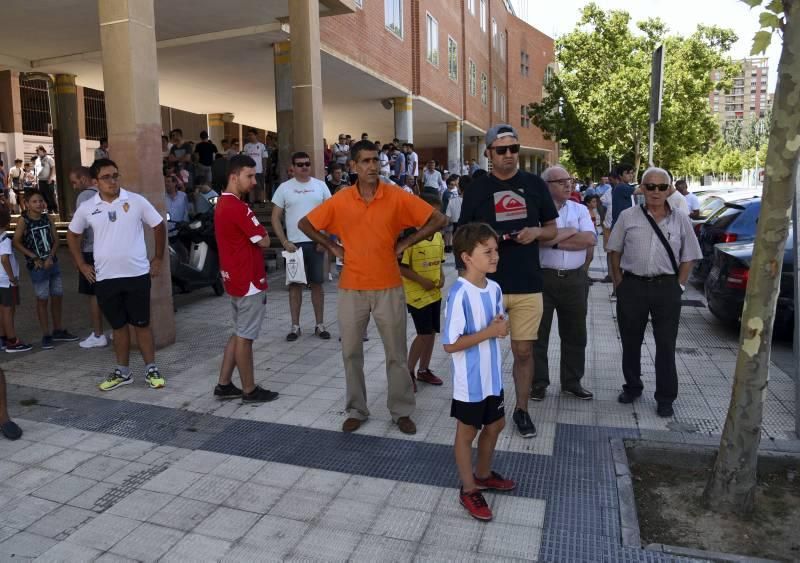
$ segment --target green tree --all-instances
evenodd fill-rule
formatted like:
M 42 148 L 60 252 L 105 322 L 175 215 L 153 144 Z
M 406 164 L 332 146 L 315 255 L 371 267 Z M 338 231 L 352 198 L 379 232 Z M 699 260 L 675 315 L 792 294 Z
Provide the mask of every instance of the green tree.
M 632 163 L 638 171 L 642 157 L 647 152 L 651 55 L 658 43 L 665 43 L 666 56 L 662 120 L 657 129 L 656 161 L 665 166 L 673 166 L 687 155 L 705 150 L 718 134 L 718 127 L 710 112 L 708 96 L 714 88 L 730 88 L 732 76 L 740 69 L 725 56 L 737 38 L 732 31 L 712 26 L 701 26 L 689 37 L 667 36 L 666 26 L 658 18 L 637 22 L 637 33 L 630 32 L 630 15 L 623 11 L 603 11 L 593 2 L 583 8 L 581 19 L 574 30 L 556 41 L 556 54 L 560 69 L 557 84 L 540 103 L 532 104 L 530 112 L 533 120 L 539 127 L 569 144 L 573 154 L 580 153 L 607 160 L 609 154 L 617 161 L 628 153 L 632 153 Z M 711 70 L 722 70 L 723 79 L 715 84 L 711 78 Z M 568 137 L 576 132 L 583 136 L 573 142 Z
M 747 515 L 753 512 L 757 482 L 757 464 L 763 414 L 764 398 L 768 382 L 772 334 L 785 246 L 791 218 L 786 210 L 791 209 L 797 178 L 796 170 L 800 149 L 800 113 L 796 108 L 800 97 L 800 0 L 743 0 L 752 7 L 763 7 L 759 20 L 762 28 L 754 38 L 753 55 L 765 51 L 775 30 L 781 31 L 783 45 L 778 67 L 778 83 L 774 99 L 766 161 L 766 172 L 760 214 L 741 324 L 740 342 L 731 399 L 716 461 L 704 493 L 704 501 L 713 510 Z

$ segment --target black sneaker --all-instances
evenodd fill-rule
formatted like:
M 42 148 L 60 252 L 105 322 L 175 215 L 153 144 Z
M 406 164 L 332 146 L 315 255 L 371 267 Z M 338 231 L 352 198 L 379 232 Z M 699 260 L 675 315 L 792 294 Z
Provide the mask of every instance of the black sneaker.
M 530 395 L 530 399 L 536 401 L 544 401 L 546 394 L 546 387 L 538 387 L 534 386 L 531 390 Z
M 79 337 L 70 333 L 66 330 L 54 330 L 52 334 L 52 338 L 54 342 L 71 342 L 79 340 Z
M 579 399 L 584 400 L 593 400 L 593 393 L 585 389 L 582 386 L 578 385 L 576 386 L 562 389 L 563 393 L 571 395 Z
M 17 338 L 15 341 L 11 341 L 7 340 L 5 346 L 5 353 L 16 353 L 30 351 L 32 348 L 32 346 L 24 343 Z
M 298 325 L 293 325 L 291 330 L 286 337 L 286 341 L 291 342 L 297 341 L 301 333 L 301 329 Z
M 517 428 L 518 432 L 522 438 L 532 438 L 536 436 L 537 432 L 535 426 L 530 417 L 528 412 L 522 410 L 518 408 L 514 411 L 512 418 Z
M 243 394 L 241 389 L 237 387 L 232 383 L 224 386 L 219 384 L 215 387 L 213 395 L 220 400 L 232 399 L 237 398 L 241 398 Z
M 659 403 L 657 406 L 656 412 L 658 416 L 664 418 L 668 418 L 674 416 L 674 409 L 670 403 Z
M 639 398 L 639 395 L 635 395 L 623 390 L 618 397 L 618 402 L 624 404 L 632 404 L 635 400 Z
M 276 392 L 266 390 L 257 385 L 251 393 L 242 393 L 242 403 L 260 403 L 269 402 L 275 400 L 280 395 Z

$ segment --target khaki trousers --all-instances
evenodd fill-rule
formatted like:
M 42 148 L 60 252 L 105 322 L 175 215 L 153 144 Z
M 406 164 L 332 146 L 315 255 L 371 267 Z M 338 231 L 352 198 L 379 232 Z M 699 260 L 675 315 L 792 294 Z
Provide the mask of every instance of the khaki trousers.
M 387 407 L 395 423 L 399 418 L 412 416 L 415 408 L 415 398 L 411 379 L 407 367 L 406 310 L 404 293 L 402 287 L 381 290 L 356 290 L 338 289 L 338 319 L 346 381 L 346 408 L 348 417 L 364 420 L 369 416 L 367 401 L 364 370 L 363 335 L 371 315 L 374 320 L 383 343 L 386 361 L 386 373 L 388 384 Z

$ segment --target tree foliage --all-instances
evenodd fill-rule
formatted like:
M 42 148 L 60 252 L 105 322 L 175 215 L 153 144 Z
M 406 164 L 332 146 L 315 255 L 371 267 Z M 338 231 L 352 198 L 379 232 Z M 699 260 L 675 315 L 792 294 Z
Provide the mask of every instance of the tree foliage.
M 556 41 L 556 54 L 560 70 L 547 95 L 540 103 L 532 104 L 530 110 L 533 122 L 547 133 L 558 138 L 569 150 L 580 173 L 589 172 L 587 164 L 607 161 L 609 155 L 617 161 L 630 152 L 637 170 L 648 148 L 650 77 L 652 52 L 659 43 L 665 44 L 665 67 L 662 119 L 656 130 L 655 161 L 664 166 L 673 166 L 688 155 L 706 150 L 719 134 L 718 127 L 710 112 L 708 97 L 713 89 L 730 89 L 732 77 L 741 69 L 725 55 L 738 38 L 732 31 L 714 26 L 701 26 L 689 37 L 668 35 L 666 25 L 657 18 L 636 23 L 636 32 L 631 31 L 629 13 L 616 10 L 604 11 L 591 2 L 584 9 L 576 29 Z M 713 82 L 711 70 L 720 69 L 722 78 L 718 83 Z

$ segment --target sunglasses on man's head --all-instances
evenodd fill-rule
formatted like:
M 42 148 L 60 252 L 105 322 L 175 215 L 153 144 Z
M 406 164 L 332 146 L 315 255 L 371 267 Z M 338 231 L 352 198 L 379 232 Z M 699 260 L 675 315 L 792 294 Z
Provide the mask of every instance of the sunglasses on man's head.
M 295 161 L 294 166 L 299 167 L 310 167 L 311 164 L 310 161 L 306 161 L 302 162 L 296 162 Z
M 496 147 L 491 147 L 491 150 L 493 150 L 499 155 L 505 155 L 508 150 L 513 154 L 517 154 L 520 149 L 520 144 L 514 144 L 512 145 Z
M 662 184 L 646 183 L 641 185 L 648 191 L 654 191 L 657 189 L 662 192 L 666 191 L 669 187 L 669 184 Z

